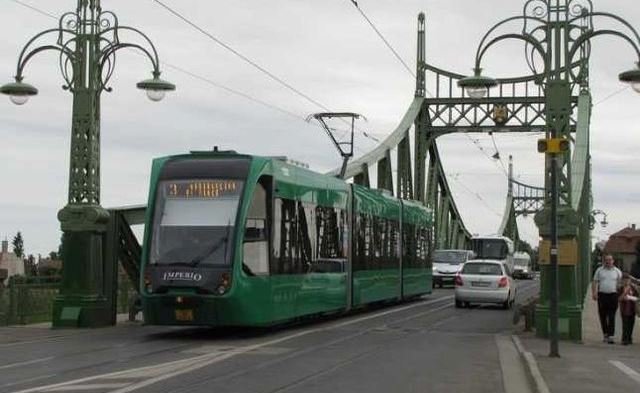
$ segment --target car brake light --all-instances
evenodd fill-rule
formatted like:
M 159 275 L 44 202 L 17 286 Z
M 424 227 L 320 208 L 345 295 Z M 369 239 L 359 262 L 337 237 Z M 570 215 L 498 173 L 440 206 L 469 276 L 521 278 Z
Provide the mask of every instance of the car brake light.
M 498 287 L 503 288 L 503 287 L 507 287 L 508 283 L 508 278 L 506 276 L 502 276 L 499 281 L 498 283 Z
M 463 286 L 463 281 L 460 275 L 456 275 L 454 281 L 455 286 Z

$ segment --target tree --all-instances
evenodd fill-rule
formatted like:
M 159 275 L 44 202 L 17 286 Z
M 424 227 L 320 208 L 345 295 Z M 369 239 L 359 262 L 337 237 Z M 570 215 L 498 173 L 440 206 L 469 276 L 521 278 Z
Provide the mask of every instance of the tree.
M 60 259 L 58 257 L 59 255 L 57 251 L 51 251 L 49 254 L 49 258 L 52 260 L 56 260 Z
M 24 258 L 25 271 L 25 275 L 28 276 L 36 276 L 37 274 L 37 269 L 36 260 L 34 256 L 35 255 L 29 254 L 29 255 L 25 260 Z
M 19 230 L 13 239 L 12 243 L 13 247 L 13 251 L 17 257 L 22 258 L 24 255 L 24 243 L 22 235 L 20 231 Z

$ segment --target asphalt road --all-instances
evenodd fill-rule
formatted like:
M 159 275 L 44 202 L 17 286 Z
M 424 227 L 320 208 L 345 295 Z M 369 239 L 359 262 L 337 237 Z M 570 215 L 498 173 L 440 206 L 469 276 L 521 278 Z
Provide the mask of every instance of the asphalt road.
M 152 327 L 130 324 L 99 330 L 65 331 L 28 328 L 0 329 L 0 392 L 85 392 L 89 393 L 162 392 L 261 392 L 349 393 L 406 392 L 504 392 L 503 381 L 496 337 L 512 332 L 512 312 L 489 306 L 460 309 L 453 308 L 453 289 L 445 288 L 417 301 L 306 324 L 266 330 L 207 329 Z M 538 281 L 519 281 L 518 303 L 537 293 Z

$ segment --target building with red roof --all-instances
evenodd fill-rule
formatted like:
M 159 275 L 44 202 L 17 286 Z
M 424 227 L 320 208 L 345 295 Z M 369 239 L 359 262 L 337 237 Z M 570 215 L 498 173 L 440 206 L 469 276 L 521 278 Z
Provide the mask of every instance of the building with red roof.
M 604 253 L 613 255 L 614 258 L 618 267 L 627 272 L 631 272 L 634 265 L 640 252 L 640 230 L 636 229 L 636 225 L 633 224 L 611 235 L 606 243 L 604 249 Z

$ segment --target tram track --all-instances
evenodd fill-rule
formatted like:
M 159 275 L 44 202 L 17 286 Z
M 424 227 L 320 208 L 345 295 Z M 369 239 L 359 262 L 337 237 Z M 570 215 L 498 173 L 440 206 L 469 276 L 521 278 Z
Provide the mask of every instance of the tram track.
M 115 390 L 111 393 L 120 393 L 133 391 L 169 378 L 175 377 L 236 356 L 250 353 L 258 349 L 312 334 L 334 330 L 361 323 L 374 319 L 403 312 L 420 307 L 429 307 L 429 310 L 403 318 L 397 321 L 416 318 L 422 315 L 432 313 L 452 307 L 451 300 L 453 296 L 445 296 L 434 299 L 412 303 L 408 305 L 398 306 L 368 315 L 352 317 L 345 321 L 336 321 L 306 328 L 298 332 L 269 340 L 243 346 L 224 354 L 219 353 L 182 359 L 172 362 L 174 363 L 195 361 L 195 364 L 190 364 L 179 372 L 167 374 L 131 385 L 122 389 Z M 261 366 L 252 368 L 243 373 L 254 371 L 274 363 L 281 362 L 301 355 L 363 335 L 382 325 L 376 324 L 375 326 L 349 335 L 322 345 L 309 348 L 266 362 Z M 49 385 L 23 389 L 18 392 L 22 393 L 44 391 L 50 389 L 59 389 L 65 386 L 71 386 L 77 383 L 81 383 L 119 374 L 124 375 L 134 373 L 136 369 L 127 369 L 121 371 L 81 378 Z M 153 355 L 181 350 L 197 348 L 193 343 L 178 345 L 152 352 Z M 93 365 L 85 367 L 74 368 L 63 373 L 69 374 L 88 369 L 98 367 L 98 365 Z M 123 364 L 122 359 L 101 363 L 99 367 L 103 367 L 113 364 Z M 148 357 L 150 353 L 147 353 L 130 357 L 127 361 Z M 155 367 L 162 367 L 163 363 L 142 367 L 144 369 Z M 162 340 L 163 334 L 159 334 L 153 341 Z M 197 336 L 199 330 L 192 330 L 191 335 Z M 224 378 L 233 378 L 232 374 Z M 94 352 L 94 350 L 89 350 L 85 352 Z
M 223 375 L 202 379 L 197 382 L 188 384 L 180 389 L 171 391 L 174 393 L 185 393 L 204 386 L 213 382 L 217 382 L 235 379 L 255 372 L 323 349 L 329 348 L 338 344 L 366 335 L 390 324 L 384 323 L 373 326 L 323 344 L 310 347 L 259 364 L 243 370 Z M 381 347 L 389 344 L 388 341 L 383 344 L 377 346 L 372 349 L 356 355 L 310 375 L 305 376 L 285 387 L 281 387 L 269 393 L 274 393 L 287 390 L 304 382 L 328 373 L 338 368 L 342 365 L 346 365 L 352 363 L 356 360 L 374 352 Z M 400 323 L 435 313 L 442 310 L 453 308 L 453 304 L 445 304 L 432 309 L 400 319 L 392 321 L 395 323 Z M 311 331 L 310 333 L 336 329 L 373 318 L 389 314 L 392 310 L 382 312 L 382 315 L 375 315 L 352 321 L 349 321 L 325 328 Z M 449 296 L 438 299 L 438 303 L 445 301 L 449 301 L 454 297 Z M 111 393 L 124 393 L 127 391 L 112 391 Z M 405 338 L 406 334 L 396 338 L 399 339 Z
M 175 329 L 153 332 L 135 337 L 128 343 L 119 344 L 134 353 L 125 358 L 119 357 L 96 364 L 71 368 L 57 374 L 54 378 L 62 382 L 23 389 L 13 393 L 27 393 L 48 391 L 79 390 L 94 383 L 114 387 L 107 393 L 124 393 L 147 390 L 152 391 L 174 385 L 172 392 L 186 392 L 206 390 L 210 384 L 235 383 L 261 373 L 268 373 L 270 369 L 287 369 L 286 364 L 294 365 L 303 363 L 305 358 L 313 358 L 315 353 L 338 350 L 343 350 L 343 356 L 314 370 L 302 369 L 294 380 L 282 381 L 281 386 L 271 387 L 270 393 L 284 392 L 346 367 L 350 367 L 358 361 L 406 337 L 439 331 L 440 326 L 451 323 L 457 318 L 479 314 L 453 309 L 453 291 L 438 291 L 430 298 L 407 303 L 402 303 L 367 312 L 360 312 L 337 318 L 321 319 L 317 322 L 298 324 L 272 330 L 253 331 L 190 329 Z M 518 295 L 519 302 L 526 300 L 537 288 L 536 282 L 522 282 Z M 169 342 L 167 347 L 142 353 L 135 353 L 134 346 L 139 346 L 144 350 L 147 344 L 178 339 L 175 343 Z M 96 347 L 57 357 L 53 361 L 59 363 L 61 359 L 70 359 L 83 354 L 96 353 Z M 417 327 L 403 327 L 408 321 L 425 318 Z M 375 345 L 358 348 L 356 343 L 373 341 Z M 240 357 L 240 355 L 266 355 L 270 358 Z M 283 348 L 276 345 L 291 341 L 290 348 Z M 98 352 L 103 353 L 114 347 L 103 346 Z M 175 358 L 164 362 L 156 360 L 165 356 Z M 233 368 L 236 363 L 243 364 L 242 369 Z M 199 354 L 199 356 L 179 357 L 185 354 Z M 344 347 L 353 347 L 351 352 L 344 352 Z M 226 365 L 219 368 L 210 368 L 215 364 Z M 112 383 L 119 378 L 127 382 Z M 93 370 L 94 374 L 86 377 L 81 376 L 89 374 Z M 112 335 L 111 339 L 116 340 L 118 335 Z M 76 379 L 69 380 L 75 373 Z M 108 373 L 100 373 L 99 369 Z

